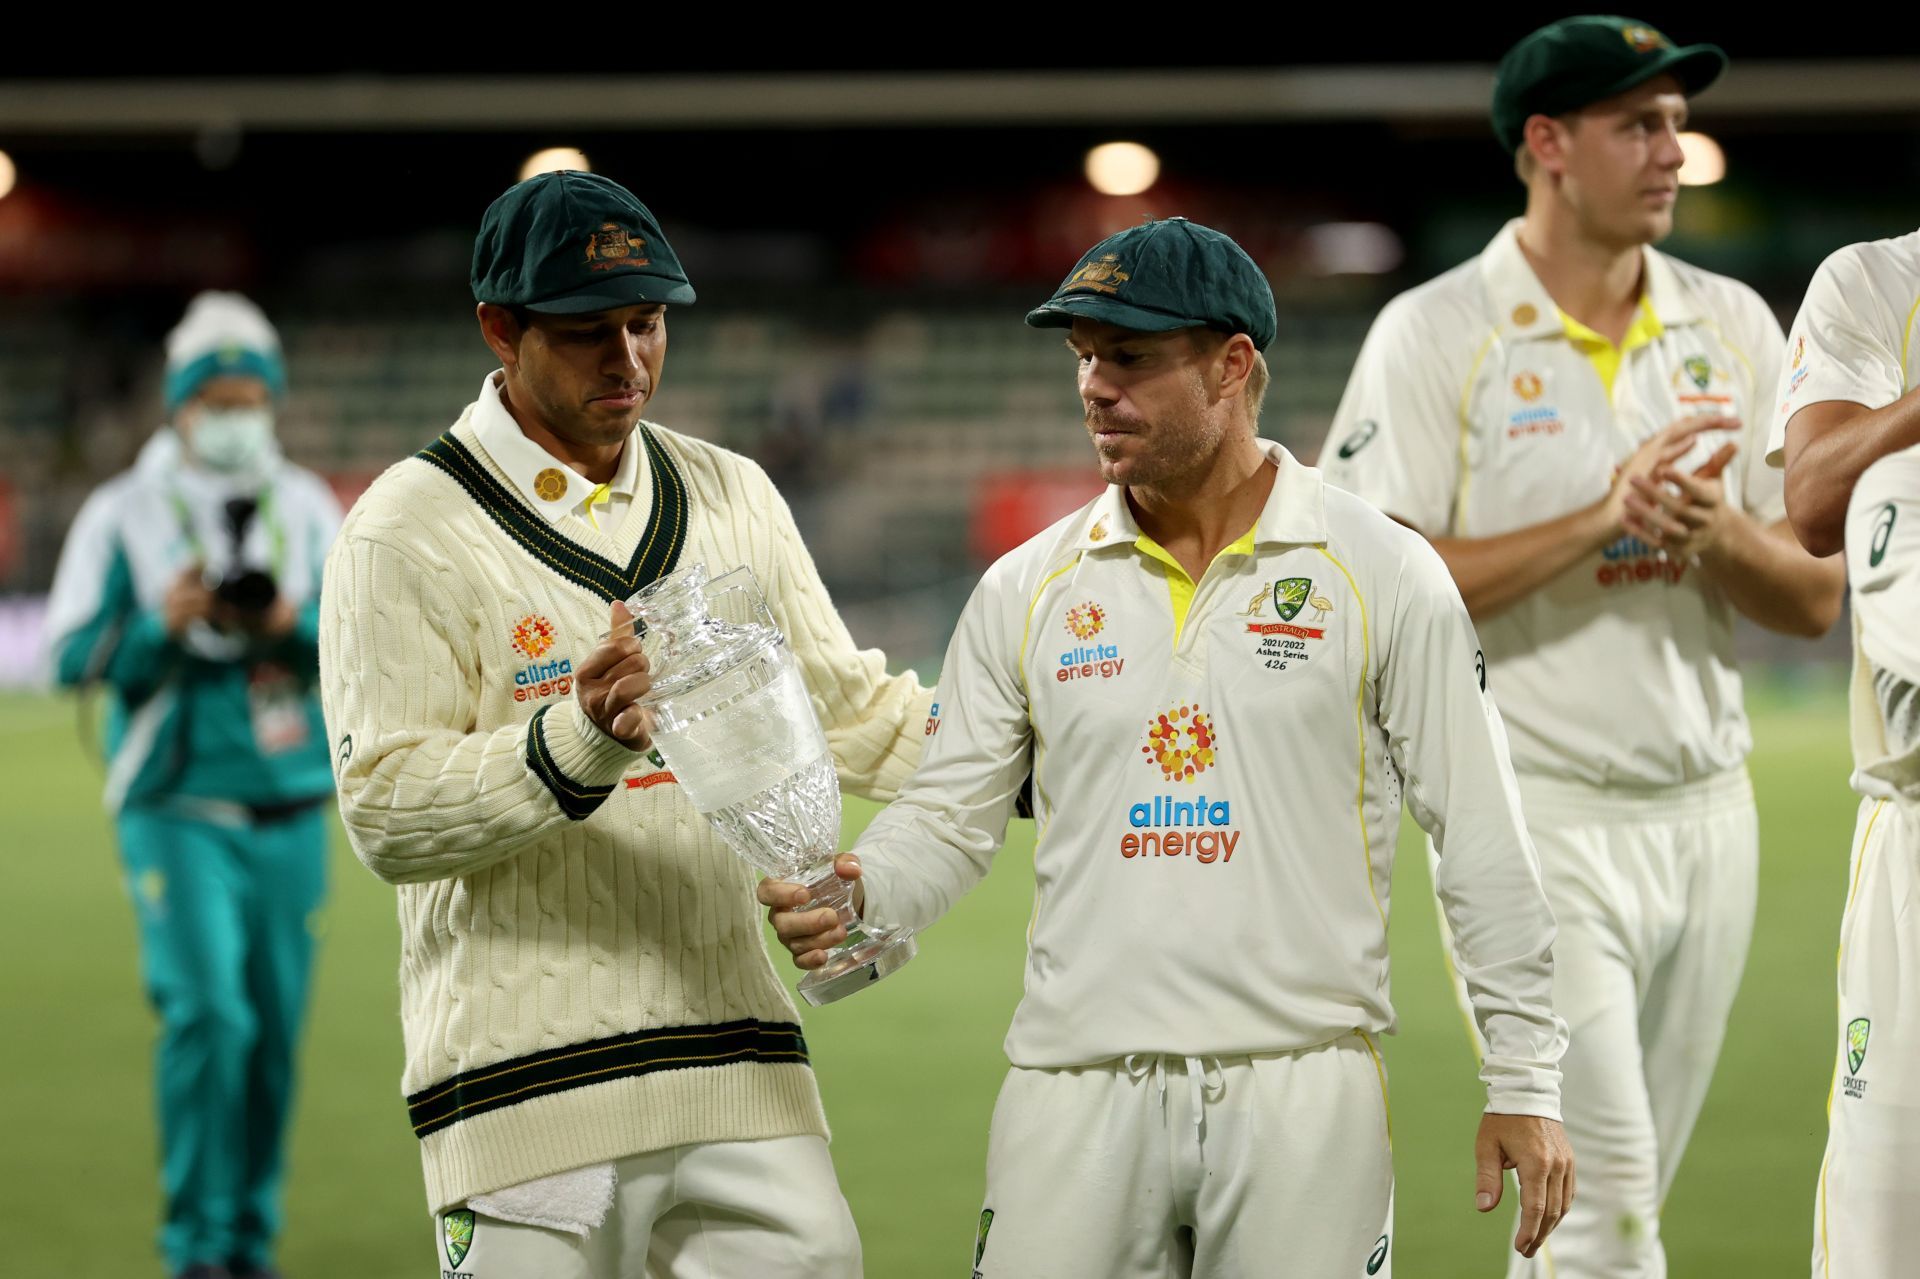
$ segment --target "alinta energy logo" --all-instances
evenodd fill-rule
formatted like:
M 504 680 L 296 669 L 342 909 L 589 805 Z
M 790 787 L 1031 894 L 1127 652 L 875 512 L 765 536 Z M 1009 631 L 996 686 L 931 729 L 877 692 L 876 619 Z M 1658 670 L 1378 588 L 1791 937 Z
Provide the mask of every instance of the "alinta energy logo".
M 556 634 L 553 624 L 544 617 L 537 615 L 529 615 L 522 618 L 515 626 L 512 633 L 512 645 L 527 657 L 536 661 L 545 655 L 553 646 Z
M 1229 863 L 1241 834 L 1232 828 L 1231 800 L 1198 794 L 1190 800 L 1159 794 L 1127 806 L 1127 831 L 1121 836 L 1120 853 L 1126 859 L 1185 857 L 1204 864 Z M 1212 718 L 1196 705 L 1180 705 L 1150 721 L 1143 753 L 1168 782 L 1193 783 L 1217 762 L 1219 742 Z
M 1661 551 L 1632 536 L 1624 536 L 1602 548 L 1602 563 L 1596 571 L 1595 580 L 1603 588 L 1623 587 L 1656 583 L 1672 586 L 1678 584 L 1686 572 L 1687 564 L 1681 560 L 1669 558 Z
M 515 651 L 533 660 L 514 675 L 514 699 L 518 702 L 536 701 L 553 696 L 570 694 L 572 690 L 572 667 L 569 658 L 541 662 L 554 647 L 557 637 L 556 627 L 541 615 L 526 615 L 514 627 L 509 638 Z
M 1217 737 L 1212 719 L 1197 705 L 1180 705 L 1158 716 L 1148 726 L 1147 743 L 1141 750 L 1169 781 L 1192 782 L 1217 761 Z
M 1512 378 L 1511 389 L 1522 405 L 1509 413 L 1507 437 L 1510 441 L 1529 437 L 1558 435 L 1564 431 L 1564 424 L 1555 406 L 1537 404 L 1544 393 L 1545 387 L 1542 378 L 1532 371 L 1523 371 Z
M 1066 627 L 1075 638 L 1083 640 L 1091 639 L 1104 628 L 1106 613 L 1097 603 L 1089 601 L 1069 608 L 1066 615 Z
M 1117 644 L 1081 644 L 1061 654 L 1055 679 L 1063 683 L 1078 678 L 1112 679 L 1123 671 L 1124 661 Z M 1105 629 L 1107 614 L 1096 602 L 1088 601 L 1068 608 L 1065 619 L 1066 630 L 1078 640 L 1085 641 L 1093 639 Z

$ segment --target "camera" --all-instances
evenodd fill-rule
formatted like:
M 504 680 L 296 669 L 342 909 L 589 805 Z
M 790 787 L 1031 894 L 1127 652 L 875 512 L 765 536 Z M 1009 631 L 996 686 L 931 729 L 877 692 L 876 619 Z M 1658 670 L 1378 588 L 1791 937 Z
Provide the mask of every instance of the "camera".
M 251 498 L 234 498 L 226 502 L 225 511 L 234 552 L 233 562 L 209 584 L 215 598 L 250 621 L 263 616 L 271 607 L 278 595 L 277 583 L 271 573 L 256 565 L 247 564 L 244 555 L 246 533 L 259 508 L 259 501 Z

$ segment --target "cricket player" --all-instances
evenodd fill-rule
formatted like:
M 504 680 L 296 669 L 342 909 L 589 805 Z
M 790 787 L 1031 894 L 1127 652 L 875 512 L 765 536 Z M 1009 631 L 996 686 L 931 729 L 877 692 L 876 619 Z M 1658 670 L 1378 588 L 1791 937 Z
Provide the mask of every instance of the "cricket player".
M 1402 798 L 1445 849 L 1438 878 L 1488 1051 L 1482 1069 L 1489 1097 L 1477 1142 L 1479 1208 L 1499 1201 L 1502 1166 L 1518 1168 L 1523 1212 L 1515 1248 L 1535 1254 L 1574 1196 L 1572 1163 L 1557 1117 L 1562 1024 L 1550 1007 L 1553 933 L 1471 621 L 1439 558 L 1426 543 L 1255 434 L 1276 310 L 1264 275 L 1226 235 L 1178 218 L 1137 225 L 1094 246 L 1028 324 L 1065 329 L 1107 492 L 991 566 L 963 613 L 943 668 L 933 735 L 921 768 L 840 866 L 864 891 L 864 919 L 926 928 L 988 872 L 1024 777 L 1034 774 L 1037 890 L 1023 997 L 1004 1046 L 1012 1066 L 993 1116 L 985 1201 L 972 1256 L 976 1276 L 1390 1275 L 1392 1176 L 1385 1077 L 1376 1038 L 1391 1031 L 1387 929 L 1392 860 Z M 843 931 L 795 885 L 767 881 L 760 894 L 800 967 L 817 967 Z
M 1756 894 L 1758 830 L 1745 761 L 1751 742 L 1733 650 L 1735 612 L 1776 631 L 1817 637 L 1835 620 L 1843 587 L 1839 572 L 1804 553 L 1785 522 L 1779 478 L 1763 461 L 1783 338 L 1771 311 L 1751 289 L 1653 250 L 1671 228 L 1689 99 L 1720 75 L 1726 58 L 1713 46 L 1676 47 L 1652 26 L 1621 17 L 1570 17 L 1529 34 L 1500 62 L 1493 95 L 1493 129 L 1527 189 L 1525 215 L 1503 227 L 1481 255 L 1389 303 L 1367 336 L 1323 453 L 1329 477 L 1428 537 L 1447 564 L 1479 628 L 1558 930 L 1554 1002 L 1571 1029 L 1563 1095 L 1567 1132 L 1581 1161 L 1581 1198 L 1539 1259 L 1509 1259 L 1514 1276 L 1656 1276 L 1666 1273 L 1658 1216 L 1707 1091 L 1748 948 Z
M 1913 1063 L 1920 1058 L 1920 998 L 1913 981 L 1920 926 L 1911 905 L 1920 883 L 1920 572 L 1920 336 L 1920 233 L 1840 249 L 1818 271 L 1788 338 L 1789 359 L 1780 385 L 1773 446 L 1785 454 L 1787 503 L 1802 541 L 1818 554 L 1843 541 L 1854 617 L 1853 786 L 1861 798 L 1838 956 L 1838 1042 L 1829 1109 L 1830 1137 L 1817 1186 L 1812 1273 L 1815 1278 L 1905 1274 L 1920 1246 L 1920 1099 Z M 1838 539 L 1832 514 L 1845 511 Z
M 318 598 L 322 563 L 340 523 L 339 507 L 322 479 L 281 456 L 273 420 L 287 381 L 278 334 L 258 307 L 235 293 L 196 296 L 166 343 L 166 424 L 146 443 L 134 468 L 101 486 L 82 507 L 63 549 L 49 606 L 48 630 L 57 681 L 68 688 L 104 685 L 109 693 L 107 806 L 113 818 L 139 931 L 143 984 L 161 1023 L 155 1071 L 164 1216 L 158 1242 L 171 1273 L 184 1279 L 267 1279 L 280 1223 L 284 1149 L 318 913 L 324 896 L 330 768 L 317 693 Z
M 472 283 L 481 335 L 502 364 L 444 436 L 382 475 L 354 507 L 326 571 L 321 671 L 345 827 L 360 859 L 399 891 L 406 1104 L 421 1153 L 442 1279 L 790 1276 L 841 1279 L 860 1273 L 859 1243 L 827 1151 L 825 1118 L 794 1009 L 764 950 L 749 872 L 690 805 L 651 749 L 639 700 L 650 687 L 646 661 L 622 600 L 683 562 L 753 569 L 790 641 L 824 726 L 842 785 L 860 795 L 889 799 L 920 757 L 930 694 L 851 643 L 778 492 L 752 462 L 641 419 L 661 383 L 669 308 L 696 296 L 653 214 L 622 186 L 597 175 L 565 171 L 517 184 L 486 210 L 474 250 Z

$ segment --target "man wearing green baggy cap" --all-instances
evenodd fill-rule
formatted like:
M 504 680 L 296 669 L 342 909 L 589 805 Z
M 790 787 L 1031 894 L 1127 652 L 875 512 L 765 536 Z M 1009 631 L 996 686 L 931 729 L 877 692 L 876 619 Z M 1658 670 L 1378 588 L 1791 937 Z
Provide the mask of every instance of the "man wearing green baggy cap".
M 516 185 L 487 209 L 475 246 L 472 282 L 481 334 L 502 364 L 448 432 L 380 478 L 353 508 L 326 570 L 321 657 L 324 699 L 345 827 L 359 857 L 399 891 L 406 1105 L 421 1151 L 442 1279 L 794 1276 L 841 1279 L 860 1273 L 860 1247 L 827 1150 L 825 1119 L 794 1008 L 764 951 L 748 870 L 713 834 L 652 750 L 639 700 L 649 688 L 647 663 L 622 600 L 682 563 L 752 568 L 797 656 L 844 788 L 888 800 L 918 760 L 929 698 L 910 676 L 888 677 L 881 654 L 855 649 L 772 483 L 750 461 L 642 419 L 663 374 L 668 308 L 693 303 L 694 291 L 651 211 L 614 181 L 566 171 Z
M 1751 938 L 1759 832 L 1745 761 L 1751 742 L 1733 649 L 1736 613 L 1780 633 L 1819 636 L 1838 615 L 1842 575 L 1801 550 L 1786 522 L 1780 478 L 1763 460 L 1784 343 L 1772 311 L 1751 289 L 1653 250 L 1672 228 L 1689 98 L 1715 81 L 1727 59 L 1712 45 L 1677 46 L 1655 28 L 1629 18 L 1566 18 L 1525 37 L 1500 62 L 1492 97 L 1493 131 L 1527 189 L 1526 213 L 1503 228 L 1481 256 L 1390 302 L 1366 339 L 1322 455 L 1330 478 L 1428 537 L 1450 568 L 1485 643 L 1490 688 L 1512 732 L 1514 764 L 1557 923 L 1555 1005 L 1571 1026 L 1564 1099 L 1567 1132 L 1581 1161 L 1580 1197 L 1544 1258 L 1511 1264 L 1513 1275 L 1656 1276 L 1666 1273 L 1659 1214 L 1706 1094 Z
M 839 866 L 862 889 L 864 918 L 926 928 L 988 872 L 1024 778 L 1034 776 L 1037 892 L 1023 996 L 1005 1044 L 1012 1067 L 993 1115 L 985 1199 L 971 1257 L 976 1276 L 1097 1276 L 1390 1275 L 1393 1249 L 1390 1129 L 1377 1037 L 1392 1030 L 1386 918 L 1401 797 L 1445 846 L 1438 887 L 1460 942 L 1488 1052 L 1482 1073 L 1490 1096 L 1477 1147 L 1483 1182 L 1497 1190 L 1502 1165 L 1519 1169 L 1527 1253 L 1552 1230 L 1574 1189 L 1570 1155 L 1558 1121 L 1558 1059 L 1566 1032 L 1550 1006 L 1553 927 L 1517 802 L 1499 717 L 1483 694 L 1474 629 L 1443 565 L 1428 544 L 1256 435 L 1276 308 L 1264 274 L 1226 235 L 1178 218 L 1135 226 L 1095 246 L 1027 323 L 1065 329 L 1106 493 L 992 565 L 965 609 L 943 667 L 934 726 L 922 767 Z M 800 967 L 817 967 L 841 933 L 830 912 L 801 912 L 803 888 L 767 881 L 760 895 Z

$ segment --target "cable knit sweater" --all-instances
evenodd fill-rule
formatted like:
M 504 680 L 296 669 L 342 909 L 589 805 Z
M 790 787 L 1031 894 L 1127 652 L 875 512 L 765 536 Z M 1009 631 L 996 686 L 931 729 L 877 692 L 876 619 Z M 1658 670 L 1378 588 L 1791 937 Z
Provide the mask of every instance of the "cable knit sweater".
M 910 675 L 887 677 L 881 653 L 855 649 L 771 481 L 749 460 L 646 423 L 628 444 L 646 449 L 654 498 L 602 533 L 570 520 L 557 527 L 529 508 L 471 430 L 472 406 L 444 437 L 380 477 L 354 507 L 326 565 L 320 637 L 323 698 L 345 826 L 358 857 L 399 892 L 405 1090 L 433 1209 L 559 1171 L 680 1144 L 827 1132 L 795 1010 L 764 951 L 751 873 L 707 827 L 660 764 L 603 735 L 577 707 L 571 673 L 607 628 L 609 605 L 682 563 L 704 562 L 714 574 L 744 563 L 754 570 L 802 666 L 845 790 L 889 800 L 918 761 L 930 695 Z

